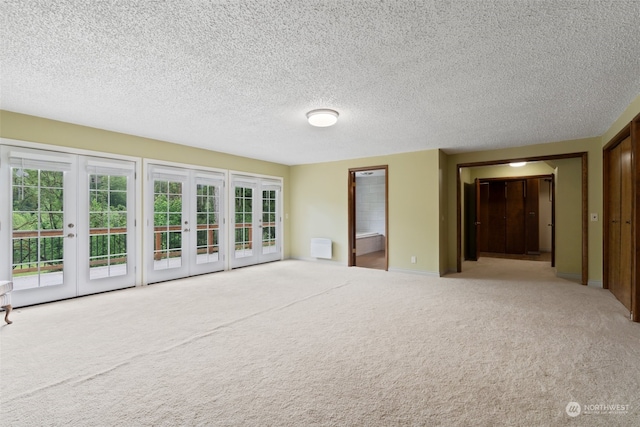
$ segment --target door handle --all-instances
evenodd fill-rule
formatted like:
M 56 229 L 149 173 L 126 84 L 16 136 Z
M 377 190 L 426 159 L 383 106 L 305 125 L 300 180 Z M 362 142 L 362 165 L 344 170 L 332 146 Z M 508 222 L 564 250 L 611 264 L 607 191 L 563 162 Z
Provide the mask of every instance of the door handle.
M 476 221 L 474 224 L 477 225 L 481 225 L 481 222 Z
M 184 232 L 188 232 L 191 230 L 187 228 L 186 229 L 185 227 Z
M 75 236 L 75 234 L 74 233 L 70 233 L 66 236 L 63 237 L 70 238 L 74 238 Z

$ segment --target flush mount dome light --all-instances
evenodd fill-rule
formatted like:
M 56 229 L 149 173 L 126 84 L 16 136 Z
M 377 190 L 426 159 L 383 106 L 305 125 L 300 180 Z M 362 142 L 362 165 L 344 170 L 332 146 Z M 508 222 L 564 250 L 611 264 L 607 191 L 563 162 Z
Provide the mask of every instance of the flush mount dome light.
M 513 162 L 508 164 L 512 167 L 520 167 L 525 166 L 527 162 Z
M 317 109 L 315 110 L 309 111 L 306 115 L 310 124 L 317 127 L 326 127 L 334 125 L 337 121 L 339 115 L 337 111 L 329 109 Z

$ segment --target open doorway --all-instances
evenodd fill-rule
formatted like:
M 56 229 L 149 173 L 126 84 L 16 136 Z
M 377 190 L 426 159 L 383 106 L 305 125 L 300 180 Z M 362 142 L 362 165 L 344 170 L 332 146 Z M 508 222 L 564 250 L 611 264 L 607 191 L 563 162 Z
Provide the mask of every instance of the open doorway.
M 349 233 L 349 266 L 354 266 L 384 270 L 388 270 L 388 166 L 377 166 L 373 167 L 349 169 L 349 223 L 348 227 Z
M 563 274 L 562 277 L 573 278 L 587 286 L 588 281 L 588 171 L 587 152 L 564 154 L 513 159 L 509 159 L 472 163 L 458 164 L 456 169 L 457 191 L 456 203 L 457 207 L 457 244 L 457 257 L 456 268 L 457 272 L 462 272 L 464 228 L 463 196 L 464 170 L 475 167 L 497 165 L 503 165 L 518 162 L 542 161 L 563 164 L 562 170 L 572 170 L 571 177 L 572 184 L 563 188 L 570 190 L 560 195 L 556 187 L 556 196 L 561 199 L 567 199 L 565 205 L 570 205 L 572 211 L 577 213 L 561 212 L 565 217 L 572 217 L 564 222 L 571 229 L 578 228 L 571 233 L 578 236 L 574 241 L 580 241 L 581 251 L 575 251 L 575 247 L 563 246 L 568 254 L 564 254 L 564 259 L 574 263 L 571 269 L 578 270 L 579 274 Z M 555 255 L 555 262 L 559 262 L 558 246 Z M 560 206 L 555 213 L 557 221 L 560 210 Z M 557 235 L 558 229 L 554 223 L 554 230 Z M 556 241 L 562 238 L 557 236 Z M 574 179 L 576 172 L 578 177 Z
M 471 168 L 470 178 L 472 182 L 464 183 L 465 260 L 476 261 L 481 257 L 501 258 L 540 261 L 549 263 L 551 267 L 555 267 L 554 210 L 555 203 L 554 190 L 555 173 L 541 174 L 541 172 L 554 171 L 549 164 L 537 162 L 529 163 L 515 171 L 511 166 Z

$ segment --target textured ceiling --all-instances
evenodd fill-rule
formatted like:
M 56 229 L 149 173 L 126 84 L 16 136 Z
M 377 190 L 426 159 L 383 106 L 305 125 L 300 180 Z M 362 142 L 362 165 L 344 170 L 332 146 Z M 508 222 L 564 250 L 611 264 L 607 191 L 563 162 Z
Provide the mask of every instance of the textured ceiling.
M 180 1 L 54 0 L 1 0 L 1 109 L 287 164 L 299 164 L 440 148 L 450 153 L 524 145 L 602 135 L 640 91 L 640 0 L 465 1 L 309 0 Z M 334 108 L 341 114 L 338 124 L 330 128 L 313 128 L 306 122 L 305 113 L 314 108 Z

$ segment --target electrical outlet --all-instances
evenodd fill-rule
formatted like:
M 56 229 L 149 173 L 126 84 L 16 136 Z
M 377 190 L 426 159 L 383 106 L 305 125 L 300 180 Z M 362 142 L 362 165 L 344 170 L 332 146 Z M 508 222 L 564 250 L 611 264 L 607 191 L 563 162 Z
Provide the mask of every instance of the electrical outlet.
M 414 264 L 418 261 L 417 260 L 416 256 L 411 256 L 411 263 Z

